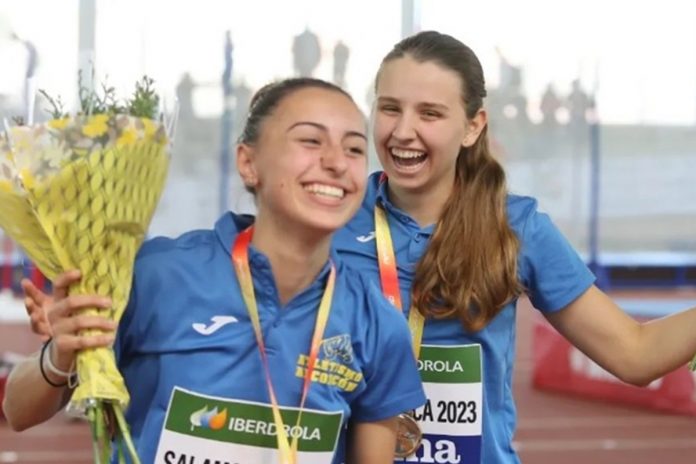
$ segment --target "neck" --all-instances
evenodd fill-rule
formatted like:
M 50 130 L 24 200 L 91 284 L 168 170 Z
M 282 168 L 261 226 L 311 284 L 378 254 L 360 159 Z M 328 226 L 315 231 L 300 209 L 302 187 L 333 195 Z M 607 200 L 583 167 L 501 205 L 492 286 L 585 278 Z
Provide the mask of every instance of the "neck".
M 446 203 L 452 191 L 454 180 L 447 182 L 443 180 L 437 183 L 436 188 L 428 187 L 416 190 L 403 188 L 388 182 L 387 186 L 390 201 L 397 207 L 405 212 L 417 222 L 420 227 L 424 227 L 436 223 L 439 219 Z
M 281 304 L 285 305 L 296 295 L 312 283 L 329 259 L 331 239 L 331 234 L 325 233 L 318 233 L 313 235 L 294 229 L 286 224 L 281 226 L 270 220 L 266 220 L 259 215 L 255 223 L 252 244 L 268 258 L 270 262 L 274 278 L 279 294 Z

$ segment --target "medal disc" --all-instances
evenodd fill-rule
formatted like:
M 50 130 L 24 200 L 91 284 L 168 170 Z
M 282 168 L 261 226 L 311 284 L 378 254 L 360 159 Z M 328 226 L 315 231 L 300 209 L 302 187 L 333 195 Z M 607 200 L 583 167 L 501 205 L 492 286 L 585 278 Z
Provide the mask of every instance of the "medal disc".
M 422 433 L 418 424 L 412 416 L 404 413 L 399 415 L 398 418 L 397 441 L 395 453 L 396 457 L 404 458 L 414 454 L 420 445 L 422 438 Z

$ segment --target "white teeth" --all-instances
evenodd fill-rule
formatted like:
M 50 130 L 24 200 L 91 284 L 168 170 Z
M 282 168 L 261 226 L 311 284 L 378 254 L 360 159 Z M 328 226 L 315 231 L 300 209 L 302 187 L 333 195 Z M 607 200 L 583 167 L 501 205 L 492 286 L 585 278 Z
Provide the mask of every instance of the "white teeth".
M 397 158 L 410 159 L 416 158 L 425 155 L 425 152 L 421 151 L 413 150 L 405 150 L 397 148 L 391 148 L 391 154 Z
M 303 186 L 305 190 L 311 193 L 319 195 L 327 196 L 340 199 L 344 197 L 345 193 L 343 189 L 336 187 L 323 184 L 314 183 Z

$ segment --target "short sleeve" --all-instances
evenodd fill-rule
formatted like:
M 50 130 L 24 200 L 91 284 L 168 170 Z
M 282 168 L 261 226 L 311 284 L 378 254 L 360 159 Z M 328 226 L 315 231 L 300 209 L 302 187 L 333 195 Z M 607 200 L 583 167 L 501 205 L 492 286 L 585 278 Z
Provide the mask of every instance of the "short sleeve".
M 567 240 L 552 222 L 548 215 L 538 211 L 536 201 L 529 199 L 521 237 L 521 257 L 520 266 L 521 278 L 533 305 L 539 310 L 551 312 L 562 309 L 583 294 L 595 282 L 595 277 Z

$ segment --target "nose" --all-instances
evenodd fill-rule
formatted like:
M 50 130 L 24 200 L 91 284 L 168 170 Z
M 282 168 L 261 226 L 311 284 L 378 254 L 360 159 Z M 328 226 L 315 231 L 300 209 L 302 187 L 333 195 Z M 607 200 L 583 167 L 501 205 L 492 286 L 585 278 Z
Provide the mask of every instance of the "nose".
M 330 144 L 325 148 L 321 156 L 321 167 L 336 174 L 342 174 L 347 170 L 348 166 L 346 155 L 344 148 L 341 144 Z
M 396 118 L 395 125 L 391 134 L 393 138 L 400 142 L 406 142 L 416 138 L 416 131 L 414 122 L 412 116 L 406 112 L 403 112 Z

